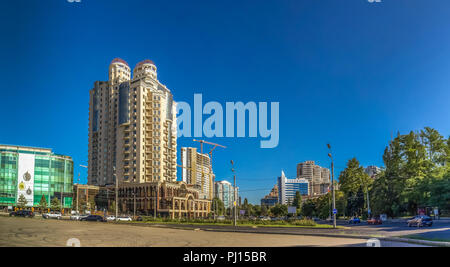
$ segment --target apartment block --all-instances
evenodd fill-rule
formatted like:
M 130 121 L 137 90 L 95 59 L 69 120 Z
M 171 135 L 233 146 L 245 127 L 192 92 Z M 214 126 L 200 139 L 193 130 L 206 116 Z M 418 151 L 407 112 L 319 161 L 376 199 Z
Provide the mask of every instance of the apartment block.
M 328 188 L 331 184 L 330 174 L 330 170 L 328 168 L 324 168 L 315 164 L 315 161 L 307 161 L 297 164 L 297 179 L 306 179 L 309 183 L 309 187 L 310 187 L 309 191 L 311 196 L 321 195 L 327 193 Z
M 225 180 L 221 181 L 218 181 L 214 183 L 215 187 L 214 194 L 214 196 L 218 198 L 224 203 L 224 206 L 227 210 L 227 208 L 231 208 L 233 207 L 233 203 L 235 200 L 235 194 L 234 190 L 236 190 L 236 199 L 239 203 L 236 204 L 240 205 L 239 189 L 237 186 L 236 188 L 229 182 Z
M 128 63 L 121 59 L 114 59 L 109 66 L 109 81 L 98 81 L 94 83 L 94 87 L 90 92 L 89 123 L 89 155 L 88 184 L 102 186 L 115 184 L 115 174 L 120 183 L 172 182 L 176 181 L 176 151 L 177 147 L 176 138 L 176 104 L 173 100 L 173 95 L 167 87 L 157 80 L 157 68 L 151 60 L 145 60 L 138 63 L 132 73 Z
M 213 195 L 213 188 L 215 177 L 214 173 L 213 173 L 211 160 L 209 154 L 203 153 L 199 153 L 196 148 L 188 147 L 182 147 L 181 149 L 182 179 L 186 184 L 191 185 L 195 188 L 199 189 L 201 193 L 200 194 L 200 199 L 212 199 Z

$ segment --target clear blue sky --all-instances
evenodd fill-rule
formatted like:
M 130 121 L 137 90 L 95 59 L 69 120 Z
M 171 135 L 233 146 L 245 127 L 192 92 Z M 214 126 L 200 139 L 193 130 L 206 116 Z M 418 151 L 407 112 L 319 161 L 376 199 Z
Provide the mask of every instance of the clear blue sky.
M 313 159 L 323 166 L 329 166 L 326 143 L 333 143 L 338 175 L 350 157 L 357 157 L 363 165 L 382 165 L 382 153 L 393 133 L 420 129 L 425 126 L 436 127 L 445 137 L 450 134 L 449 104 L 450 62 L 450 0 L 385 0 L 379 4 L 370 4 L 367 0 L 217 1 L 180 1 L 84 0 L 80 3 L 70 3 L 65 0 L 11 0 L 1 2 L 0 33 L 1 118 L 0 143 L 53 148 L 54 152 L 73 156 L 76 165 L 87 164 L 89 91 L 96 80 L 107 80 L 108 65 L 113 58 L 122 57 L 133 67 L 140 60 L 151 59 L 157 64 L 159 80 L 171 89 L 176 100 L 192 102 L 194 93 L 203 93 L 204 101 L 280 101 L 280 143 L 276 149 L 259 149 L 259 140 L 250 138 L 236 139 L 219 138 L 210 140 L 226 145 L 228 149 L 217 149 L 214 158 L 214 168 L 218 180 L 231 178 L 229 159 L 236 161 L 238 181 L 243 196 L 255 204 L 271 189 L 283 169 L 289 178 L 296 176 L 296 163 Z M 84 183 L 87 173 L 83 168 L 75 167 L 75 179 L 80 172 Z M 194 145 L 189 138 L 179 138 L 179 146 Z

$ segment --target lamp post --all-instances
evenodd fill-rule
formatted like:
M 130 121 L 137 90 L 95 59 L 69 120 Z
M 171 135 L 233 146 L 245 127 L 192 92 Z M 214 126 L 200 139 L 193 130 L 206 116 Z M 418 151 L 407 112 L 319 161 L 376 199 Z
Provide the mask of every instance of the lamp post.
M 234 178 L 233 197 L 234 195 L 233 204 L 233 219 L 234 217 L 233 223 L 235 227 L 237 224 L 237 208 L 236 191 L 236 177 L 235 173 L 234 164 L 233 160 L 231 160 L 231 164 L 232 166 L 231 171 L 233 172 Z
M 113 174 L 115 178 L 115 221 L 118 221 L 118 189 L 119 189 L 118 185 L 118 181 L 116 173 L 116 169 L 114 165 L 113 170 Z
M 333 211 L 333 227 L 336 228 L 336 215 L 337 211 L 335 214 L 336 208 L 335 198 L 334 181 L 334 163 L 330 144 L 327 144 L 327 146 L 330 152 L 328 154 L 331 160 L 331 185 L 332 195 L 333 201 L 332 199 Z

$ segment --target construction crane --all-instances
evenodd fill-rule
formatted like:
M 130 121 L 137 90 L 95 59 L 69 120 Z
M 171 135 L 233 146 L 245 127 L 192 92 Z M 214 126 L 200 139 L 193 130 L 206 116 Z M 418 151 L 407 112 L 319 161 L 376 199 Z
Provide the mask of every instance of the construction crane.
M 215 143 L 210 142 L 203 140 L 199 140 L 193 139 L 194 142 L 199 142 L 201 147 L 200 150 L 200 151 L 202 155 L 201 159 L 202 179 L 202 184 L 201 189 L 202 187 L 202 193 L 204 193 L 204 180 L 203 161 L 203 144 L 208 144 L 213 146 L 213 148 L 209 151 L 210 159 L 210 163 L 209 188 L 210 186 L 209 195 L 210 199 L 212 199 L 212 152 L 218 147 L 226 148 L 225 146 Z

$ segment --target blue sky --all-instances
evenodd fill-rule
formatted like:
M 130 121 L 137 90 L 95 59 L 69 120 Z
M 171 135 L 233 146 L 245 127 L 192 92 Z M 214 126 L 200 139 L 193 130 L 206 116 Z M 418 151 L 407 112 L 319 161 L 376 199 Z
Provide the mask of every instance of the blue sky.
M 80 3 L 70 3 L 65 0 L 15 0 L 2 2 L 0 10 L 1 100 L 0 110 L 2 117 L 0 143 L 53 148 L 54 152 L 73 156 L 76 165 L 75 180 L 81 172 L 81 181 L 85 183 L 87 172 L 78 164 L 87 164 L 89 91 L 96 80 L 107 80 L 108 65 L 113 58 L 121 57 L 133 67 L 139 60 L 152 59 L 158 67 L 158 79 L 172 90 L 175 100 L 193 102 L 193 93 L 203 93 L 203 101 L 255 101 L 280 102 L 280 143 L 276 149 L 259 149 L 259 138 L 217 138 L 208 140 L 228 146 L 214 153 L 214 169 L 218 180 L 227 179 L 231 181 L 230 160 L 234 160 L 242 195 L 254 203 L 269 192 L 283 169 L 289 178 L 296 176 L 296 163 L 307 160 L 314 160 L 323 166 L 329 166 L 326 143 L 330 142 L 333 147 L 338 175 L 350 157 L 357 157 L 363 165 L 382 165 L 382 153 L 393 133 L 420 129 L 426 126 L 434 127 L 447 137 L 450 133 L 449 105 L 450 63 L 450 2 L 445 0 L 386 0 L 376 5 L 365 0 L 219 1 L 188 1 L 84 0 Z M 198 146 L 189 138 L 179 138 L 179 146 Z

